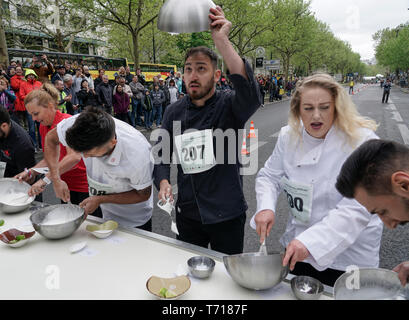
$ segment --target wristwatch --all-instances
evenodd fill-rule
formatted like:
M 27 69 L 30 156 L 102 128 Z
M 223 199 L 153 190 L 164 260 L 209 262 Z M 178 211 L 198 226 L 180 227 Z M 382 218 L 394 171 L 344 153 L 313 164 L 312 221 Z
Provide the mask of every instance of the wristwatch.
M 52 182 L 48 177 L 44 176 L 42 179 L 46 184 L 47 185 L 51 184 Z

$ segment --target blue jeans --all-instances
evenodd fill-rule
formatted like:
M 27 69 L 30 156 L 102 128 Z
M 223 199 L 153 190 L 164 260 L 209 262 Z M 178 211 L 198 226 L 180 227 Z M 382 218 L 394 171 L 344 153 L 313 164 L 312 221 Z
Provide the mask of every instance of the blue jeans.
M 28 128 L 29 134 L 33 142 L 35 147 L 38 148 L 38 146 L 36 138 L 36 131 L 35 124 L 33 120 L 31 115 L 27 112 L 26 113 L 27 120 L 28 126 Z
M 131 124 L 134 128 L 136 124 L 137 125 L 141 125 L 142 123 L 142 121 L 140 117 L 141 115 L 138 111 L 140 103 L 140 101 L 134 98 L 132 98 L 131 101 L 131 111 L 128 112 L 131 122 Z M 136 121 L 135 123 L 135 119 L 136 117 Z
M 153 113 L 151 109 L 150 111 L 144 110 L 145 127 L 148 129 L 149 128 L 151 128 L 153 121 Z
M 154 105 L 153 108 L 152 122 L 156 120 L 156 124 L 158 127 L 161 123 L 162 117 L 162 105 Z

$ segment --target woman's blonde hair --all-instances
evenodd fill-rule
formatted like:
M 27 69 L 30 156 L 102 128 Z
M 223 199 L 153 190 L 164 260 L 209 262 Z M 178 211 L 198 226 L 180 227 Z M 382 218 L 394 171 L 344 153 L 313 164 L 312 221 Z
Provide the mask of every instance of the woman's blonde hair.
M 359 139 L 358 128 L 367 128 L 376 132 L 378 126 L 374 120 L 361 116 L 357 110 L 355 105 L 346 91 L 334 78 L 327 74 L 315 74 L 297 82 L 296 89 L 293 95 L 290 106 L 289 125 L 300 138 L 301 130 L 301 119 L 300 112 L 301 96 L 306 89 L 315 88 L 321 88 L 327 90 L 333 98 L 335 103 L 334 124 L 337 128 L 345 133 L 348 138 L 348 143 L 354 147 Z
M 44 83 L 39 90 L 33 90 L 25 97 L 24 102 L 26 106 L 28 104 L 35 100 L 37 104 L 42 106 L 43 107 L 47 108 L 50 102 L 54 104 L 57 110 L 57 106 L 59 98 L 59 91 L 50 83 Z

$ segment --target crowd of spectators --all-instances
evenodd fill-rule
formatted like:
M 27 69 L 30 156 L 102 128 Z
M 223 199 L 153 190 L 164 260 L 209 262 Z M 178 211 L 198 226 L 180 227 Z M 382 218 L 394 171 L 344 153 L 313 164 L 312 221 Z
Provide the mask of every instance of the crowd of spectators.
M 63 64 L 54 64 L 45 55 L 39 56 L 34 54 L 31 64 L 24 68 L 20 63 L 12 60 L 9 66 L 0 66 L 0 105 L 9 112 L 11 119 L 27 130 L 34 144 L 36 152 L 41 149 L 41 139 L 38 122 L 33 120 L 31 116 L 27 111 L 24 104 L 24 97 L 33 90 L 39 89 L 44 82 L 51 82 L 58 91 L 60 95 L 57 107 L 61 112 L 73 115 L 82 112 L 86 106 L 93 106 L 101 108 L 115 117 L 128 123 L 134 127 L 149 130 L 160 126 L 166 108 L 186 94 L 186 89 L 182 74 L 178 72 L 171 72 L 166 76 L 159 74 L 153 78 L 153 82 L 147 82 L 139 69 L 133 74 L 128 66 L 120 67 L 114 75 L 114 79 L 110 79 L 103 69 L 99 69 L 97 78 L 93 78 L 88 66 L 67 61 Z M 232 86 L 224 73 L 217 84 L 217 90 L 231 90 Z

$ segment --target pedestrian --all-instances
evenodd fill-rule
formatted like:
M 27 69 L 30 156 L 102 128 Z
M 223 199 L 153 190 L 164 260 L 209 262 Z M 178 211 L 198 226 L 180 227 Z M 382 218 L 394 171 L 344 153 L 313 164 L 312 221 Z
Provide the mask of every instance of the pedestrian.
M 95 89 L 90 89 L 88 81 L 84 78 L 81 83 L 81 89 L 77 94 L 78 101 L 79 105 L 79 111 L 81 112 L 88 106 L 92 106 L 97 107 L 98 105 L 98 98 L 94 90 Z
M 74 93 L 77 94 L 81 89 L 81 84 L 85 77 L 83 73 L 81 68 L 77 68 L 76 70 L 75 68 L 75 74 L 72 78 L 73 82 L 72 85 Z
M 57 109 L 57 105 L 60 95 L 57 89 L 51 83 L 46 83 L 42 85 L 41 90 L 35 90 L 29 93 L 25 99 L 25 103 L 28 113 L 32 116 L 34 120 L 40 122 L 40 131 L 42 140 L 43 152 L 45 151 L 45 139 L 48 132 L 56 127 L 59 122 L 71 117 L 71 115 L 62 113 Z M 74 152 L 61 145 L 59 146 L 59 156 L 58 167 L 61 178 L 68 186 L 70 194 L 70 202 L 77 205 L 88 197 L 88 186 L 86 172 L 84 163 L 81 158 L 81 155 Z M 33 184 L 29 191 L 29 196 L 36 196 L 42 193 L 47 185 L 51 183 L 51 175 L 48 173 L 42 176 L 34 170 L 34 168 L 40 168 L 47 167 L 47 162 L 43 159 L 35 165 L 28 168 L 30 173 L 29 175 L 26 170 L 22 170 L 15 178 L 28 182 L 31 177 L 41 176 L 37 182 Z
M 144 116 L 145 127 L 147 130 L 151 130 L 152 128 L 153 121 L 152 117 L 153 111 L 153 106 L 152 101 L 149 90 L 146 90 L 145 95 L 144 104 L 143 102 Z
M 126 84 L 129 85 L 133 80 L 134 75 L 131 73 L 129 65 L 127 65 L 125 69 L 125 71 L 126 77 L 125 75 Z
M 167 85 L 164 80 L 165 79 L 160 78 L 159 81 L 159 89 L 162 90 L 165 96 L 165 100 L 162 105 L 162 109 L 161 118 L 162 120 L 165 111 L 167 107 L 170 103 L 170 94 L 169 89 Z
M 178 91 L 176 87 L 175 81 L 174 79 L 170 79 L 169 84 L 169 88 L 170 104 L 172 104 L 178 100 Z
M 85 111 L 75 116 L 65 119 L 47 134 L 44 156 L 50 171 L 50 176 L 56 196 L 66 202 L 70 201 L 69 189 L 66 183 L 62 181 L 59 174 L 57 157 L 59 144 L 70 148 L 75 152 L 81 154 L 85 164 L 89 188 L 89 197 L 82 201 L 79 205 L 84 211 L 86 215 L 91 214 L 100 206 L 103 220 L 115 220 L 120 226 L 129 228 L 136 227 L 148 231 L 152 231 L 152 216 L 153 202 L 152 181 L 153 163 L 151 159 L 151 145 L 139 131 L 127 124 L 114 118 L 100 108 L 88 107 Z
M 29 69 L 32 69 L 36 74 L 38 79 L 41 83 L 48 82 L 50 81 L 49 76 L 50 76 L 54 73 L 53 65 L 48 59 L 46 55 L 44 53 L 40 58 L 40 54 L 33 56 L 31 65 L 30 65 Z
M 57 103 L 57 107 L 60 112 L 62 113 L 67 114 L 66 99 L 67 94 L 66 93 L 64 90 L 64 85 L 63 81 L 59 80 L 56 80 L 54 84 L 55 88 L 58 90 L 59 94 L 59 98 Z
M 4 108 L 0 106 L 0 162 L 6 163 L 4 174 L 4 178 L 12 178 L 26 168 L 29 168 L 35 165 L 35 151 L 33 142 L 25 129 L 20 126 L 10 118 L 9 112 Z
M 138 68 L 136 72 L 136 74 L 138 77 L 138 82 L 140 82 L 144 87 L 146 83 L 145 79 L 145 77 L 142 73 L 140 68 Z
M 14 106 L 14 103 L 16 99 L 16 96 L 11 88 L 7 79 L 5 76 L 0 76 L 0 107 L 4 108 L 8 111 L 11 118 L 11 119 L 17 123 L 19 122 L 19 120 L 16 114 Z
M 27 81 L 21 82 L 20 87 L 19 94 L 22 102 L 24 106 L 24 99 L 31 91 L 36 90 L 40 88 L 42 84 L 38 79 L 37 75 L 34 70 L 30 69 L 26 69 L 25 77 Z M 29 134 L 33 141 L 35 147 L 36 153 L 41 147 L 41 137 L 39 136 L 37 140 L 36 131 L 36 125 L 37 127 L 37 132 L 40 136 L 39 129 L 39 125 L 34 122 L 30 114 L 26 113 Z
M 388 78 L 385 84 L 384 83 L 384 88 L 382 100 L 382 103 L 388 103 L 389 95 L 390 95 L 391 87 L 392 87 L 390 79 Z
M 349 83 L 349 94 L 352 94 L 350 93 L 354 94 L 354 81 L 352 78 Z
M 68 114 L 73 115 L 79 112 L 78 111 L 79 104 L 77 96 L 73 87 L 73 78 L 70 74 L 66 74 L 63 79 L 64 83 L 64 92 L 66 93 L 66 97 L 64 98 L 66 102 L 66 109 Z
M 128 116 L 128 112 L 130 105 L 130 99 L 127 93 L 125 91 L 124 93 L 124 88 L 121 84 L 116 87 L 116 91 L 113 97 L 113 105 L 114 113 L 116 118 L 123 121 L 127 123 L 129 123 Z
M 366 142 L 354 151 L 344 163 L 337 179 L 336 186 L 337 190 L 345 197 L 350 199 L 355 198 L 360 204 L 366 208 L 368 212 L 379 217 L 388 229 L 394 229 L 399 225 L 406 225 L 409 221 L 409 182 L 409 148 L 402 144 L 393 141 L 383 140 L 371 140 Z M 409 260 L 396 266 L 393 270 L 397 273 L 403 287 L 407 284 L 409 275 Z
M 63 80 L 63 78 L 66 72 L 66 70 L 65 66 L 61 65 L 58 65 L 56 68 L 57 71 L 53 76 L 51 80 L 52 84 L 54 84 L 56 80 L 64 81 Z
M 139 82 L 139 79 L 137 75 L 134 75 L 132 80 L 129 85 L 131 89 L 132 93 L 131 103 L 132 107 L 131 116 L 131 123 L 135 128 L 136 124 L 138 126 L 142 126 L 143 124 L 141 117 L 143 114 L 143 109 L 142 105 L 145 95 L 145 89 L 143 85 Z
M 89 71 L 89 67 L 85 65 L 84 65 L 82 69 L 84 77 L 88 82 L 89 86 L 90 89 L 94 89 L 94 82 L 92 76 Z
M 262 243 L 270 232 L 275 220 L 277 199 L 282 189 L 289 203 L 291 216 L 280 242 L 286 249 L 283 266 L 288 264 L 291 273 L 295 275 L 304 275 L 314 277 L 326 285 L 333 286 L 338 277 L 343 274 L 350 265 L 361 267 L 379 267 L 379 252 L 382 233 L 382 224 L 378 218 L 370 214 L 356 201 L 343 198 L 335 188 L 335 181 L 345 159 L 364 141 L 377 138 L 374 132 L 377 127 L 375 122 L 360 116 L 350 97 L 340 85 L 330 75 L 316 74 L 299 82 L 291 101 L 288 125 L 281 129 L 277 143 L 272 154 L 258 174 L 256 180 L 257 210 L 249 225 L 256 229 Z
M 103 109 L 105 111 L 110 114 L 112 114 L 113 102 L 113 89 L 111 85 L 109 83 L 108 76 L 103 74 L 102 79 L 102 83 L 97 86 L 96 92 L 98 99 L 99 104 Z
M 97 88 L 99 84 L 103 82 L 102 80 L 102 76 L 105 74 L 105 70 L 101 68 L 102 69 L 98 69 L 98 76 L 94 81 L 94 86 L 96 91 L 96 87 Z
M 22 68 L 19 66 L 17 67 L 16 68 L 16 75 L 13 76 L 10 80 L 11 89 L 13 90 L 16 96 L 16 99 L 14 103 L 14 107 L 19 121 L 15 121 L 20 124 L 21 124 L 22 127 L 28 129 L 27 113 L 22 99 L 20 93 L 20 88 L 22 83 L 25 82 L 24 72 Z
M 156 83 L 155 85 L 154 83 L 154 90 L 150 92 L 150 96 L 152 100 L 153 109 L 152 114 L 152 120 L 154 123 L 156 119 L 156 125 L 158 128 L 161 124 L 162 120 L 162 112 L 163 104 L 164 104 L 166 100 L 164 92 L 160 89 L 159 84 L 160 83 Z
M 180 163 L 177 167 L 178 175 L 177 183 L 178 191 L 176 206 L 176 222 L 179 234 L 176 239 L 207 248 L 210 244 L 212 250 L 230 254 L 242 253 L 247 206 L 243 192 L 243 181 L 240 175 L 240 164 L 237 152 L 238 140 L 242 140 L 238 131 L 243 129 L 249 118 L 261 104 L 259 89 L 250 65 L 237 54 L 229 40 L 229 35 L 232 25 L 225 17 L 221 7 L 211 8 L 209 16 L 212 37 L 216 48 L 221 54 L 230 73 L 230 78 L 236 90 L 216 90 L 216 84 L 221 75 L 221 70 L 217 69 L 218 54 L 206 47 L 198 47 L 189 49 L 186 54 L 184 68 L 185 83 L 188 94 L 173 104 L 165 113 L 161 130 L 169 133 L 172 142 L 175 137 L 176 152 Z M 158 197 L 162 201 L 173 201 L 172 189 L 170 178 L 170 157 L 173 153 L 173 143 L 160 153 L 162 160 L 156 162 L 154 174 L 155 184 L 159 191 Z M 213 146 L 213 131 L 217 129 L 233 131 L 236 135 L 234 156 L 235 162 L 231 163 L 227 148 L 222 151 L 224 163 L 215 162 Z M 173 124 L 181 122 L 181 130 L 173 131 Z M 189 154 L 182 150 L 194 150 Z M 204 154 L 198 158 L 194 154 Z M 157 143 L 162 143 L 161 137 Z M 208 159 L 204 163 L 201 159 Z M 193 133 L 190 129 L 196 129 Z

